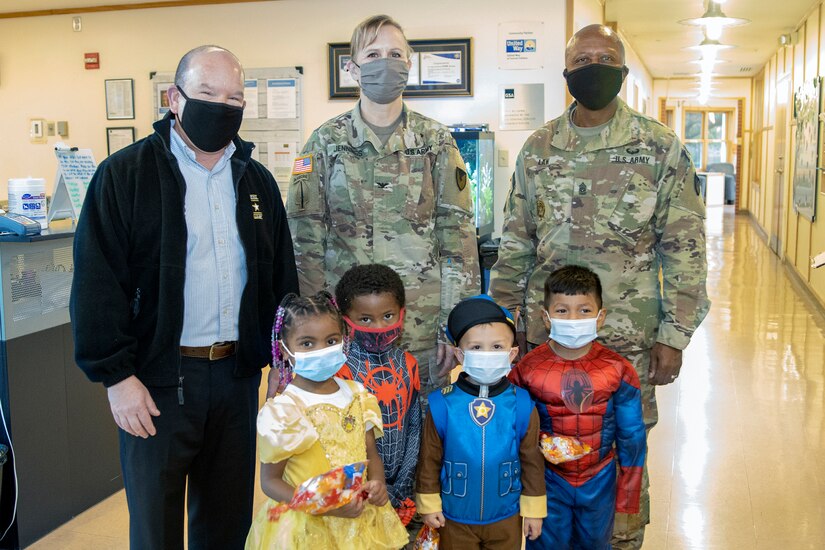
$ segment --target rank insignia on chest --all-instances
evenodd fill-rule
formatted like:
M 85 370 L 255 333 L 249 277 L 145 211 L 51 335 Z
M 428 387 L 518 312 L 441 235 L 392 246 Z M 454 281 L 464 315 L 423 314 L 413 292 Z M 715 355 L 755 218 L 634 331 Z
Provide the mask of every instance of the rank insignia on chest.
M 539 219 L 543 219 L 545 215 L 545 205 L 542 199 L 537 199 L 537 206 L 536 208 L 537 212 L 537 216 Z
M 469 408 L 470 415 L 473 420 L 478 426 L 482 427 L 488 423 L 493 417 L 495 410 L 495 405 L 490 399 L 484 398 L 477 398 L 470 403 Z
M 457 167 L 456 170 L 456 183 L 459 191 L 463 191 L 465 189 L 467 182 L 467 175 L 465 171 Z

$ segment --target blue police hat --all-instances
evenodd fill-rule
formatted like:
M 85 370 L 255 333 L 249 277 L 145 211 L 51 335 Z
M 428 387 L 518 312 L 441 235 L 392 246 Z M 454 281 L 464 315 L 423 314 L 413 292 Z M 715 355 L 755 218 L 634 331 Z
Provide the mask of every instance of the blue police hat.
M 465 299 L 458 303 L 453 309 L 449 315 L 445 332 L 447 337 L 454 345 L 458 345 L 458 343 L 467 331 L 477 325 L 493 323 L 503 323 L 510 327 L 515 337 L 516 329 L 512 314 L 507 309 L 500 306 L 487 294 L 482 294 L 477 296 Z

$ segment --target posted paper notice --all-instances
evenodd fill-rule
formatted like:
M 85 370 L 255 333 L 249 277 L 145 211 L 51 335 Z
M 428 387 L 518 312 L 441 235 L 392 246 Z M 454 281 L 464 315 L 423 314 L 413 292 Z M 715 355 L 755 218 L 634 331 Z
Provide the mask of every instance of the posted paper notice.
M 257 79 L 249 79 L 244 81 L 244 99 L 246 103 L 244 110 L 243 117 L 245 119 L 256 119 L 259 117 L 258 98 L 258 83 Z
M 509 22 L 511 23 L 499 23 L 497 48 L 498 52 L 498 63 L 500 69 L 543 69 L 544 47 L 544 22 Z
M 297 118 L 297 106 L 296 79 L 271 79 L 267 81 L 267 118 L 272 119 L 276 119 Z

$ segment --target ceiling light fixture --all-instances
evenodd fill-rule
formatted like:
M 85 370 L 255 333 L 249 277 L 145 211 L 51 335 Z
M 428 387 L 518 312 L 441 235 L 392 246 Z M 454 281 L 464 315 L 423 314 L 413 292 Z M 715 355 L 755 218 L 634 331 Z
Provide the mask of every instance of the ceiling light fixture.
M 691 46 L 686 48 L 687 49 L 697 50 L 701 52 L 704 59 L 711 59 L 715 58 L 717 53 L 721 50 L 733 48 L 733 46 L 720 43 L 719 41 L 705 37 L 705 39 L 699 44 L 695 46 Z
M 681 24 L 705 27 L 708 31 L 708 37 L 717 41 L 721 34 L 721 28 L 728 26 L 735 26 L 750 23 L 749 19 L 729 17 L 724 14 L 721 9 L 718 2 L 713 0 L 709 0 L 707 10 L 701 17 L 686 19 L 679 21 Z

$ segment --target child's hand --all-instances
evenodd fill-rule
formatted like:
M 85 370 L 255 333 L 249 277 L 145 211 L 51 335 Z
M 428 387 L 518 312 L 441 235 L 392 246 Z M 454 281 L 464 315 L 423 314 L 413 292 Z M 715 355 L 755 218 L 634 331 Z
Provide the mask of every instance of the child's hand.
M 541 518 L 524 518 L 523 527 L 523 532 L 525 537 L 530 540 L 536 540 L 541 533 L 543 521 Z
M 377 480 L 371 480 L 364 483 L 363 489 L 368 495 L 368 502 L 376 506 L 382 506 L 387 503 L 389 499 L 385 483 Z
M 422 517 L 423 523 L 424 523 L 432 528 L 437 529 L 445 525 L 445 519 L 442 512 L 433 512 L 435 513 L 423 514 Z
M 365 506 L 365 500 L 359 496 L 356 496 L 355 498 L 345 505 L 339 508 L 327 512 L 323 514 L 317 514 L 323 516 L 329 516 L 353 519 L 359 517 L 363 511 Z

